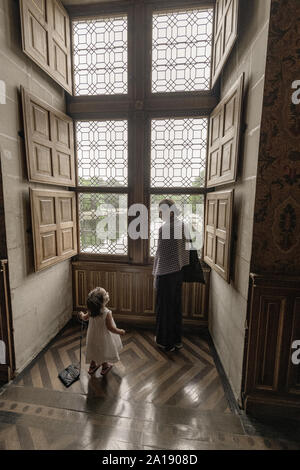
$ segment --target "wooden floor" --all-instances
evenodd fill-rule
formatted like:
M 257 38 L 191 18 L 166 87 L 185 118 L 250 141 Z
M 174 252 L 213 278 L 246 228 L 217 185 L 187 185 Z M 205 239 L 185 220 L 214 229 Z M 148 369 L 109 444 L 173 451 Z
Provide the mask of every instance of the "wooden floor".
M 59 371 L 71 363 L 79 362 L 80 325 L 69 325 L 13 383 L 3 388 L 0 397 L 0 449 L 215 449 L 300 449 L 300 432 L 291 434 L 289 426 L 281 427 L 280 434 L 274 427 L 264 426 L 248 418 L 239 411 L 209 338 L 204 335 L 185 335 L 183 342 L 184 346 L 182 350 L 167 354 L 156 348 L 152 332 L 139 330 L 129 331 L 123 339 L 124 348 L 121 354 L 121 361 L 115 365 L 106 377 L 102 377 L 99 370 L 91 380 L 86 372 L 87 366 L 84 362 L 80 380 L 67 389 L 62 385 L 57 376 Z M 83 352 L 84 358 L 85 335 L 84 331 Z

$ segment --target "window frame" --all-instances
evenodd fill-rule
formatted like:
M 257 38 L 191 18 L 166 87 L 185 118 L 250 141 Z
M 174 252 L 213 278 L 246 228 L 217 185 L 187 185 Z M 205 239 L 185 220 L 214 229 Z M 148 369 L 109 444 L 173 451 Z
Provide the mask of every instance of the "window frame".
M 206 195 L 215 190 L 206 187 L 206 180 L 207 174 L 206 170 L 207 166 L 207 155 L 206 153 L 205 176 L 205 182 L 203 186 L 199 187 L 152 187 L 151 184 L 151 121 L 156 119 L 191 118 L 203 118 L 207 119 L 207 131 L 206 146 L 208 150 L 209 138 L 209 115 L 205 114 L 196 114 L 194 111 L 184 112 L 179 111 L 175 113 L 164 112 L 166 113 L 149 113 L 147 125 L 145 153 L 145 159 L 147 164 L 145 174 L 145 179 L 148 184 L 146 187 L 147 198 L 146 203 L 147 208 L 150 209 L 150 202 L 151 196 L 156 194 L 163 195 L 173 194 L 174 195 L 204 195 L 203 206 L 204 204 L 203 213 L 203 226 L 202 230 L 203 239 L 204 241 L 205 227 L 205 217 Z M 150 210 L 149 212 L 149 221 L 147 247 L 146 249 L 148 253 L 148 260 L 151 264 L 155 258 L 150 253 Z M 201 255 L 201 259 L 203 259 L 203 249 Z
M 215 1 L 199 0 L 182 2 L 174 0 L 172 1 L 167 1 L 163 8 L 159 2 L 150 3 L 146 8 L 146 24 L 149 26 L 146 31 L 146 48 L 149 52 L 149 59 L 146 64 L 146 95 L 148 99 L 150 98 L 153 100 L 155 96 L 158 101 L 167 94 L 171 94 L 178 98 L 182 97 L 186 98 L 186 94 L 191 97 L 197 97 L 199 94 L 204 95 L 209 95 L 212 89 L 212 69 L 213 59 L 212 55 L 213 51 L 214 33 L 214 12 L 213 15 L 212 30 L 213 28 L 212 37 L 211 62 L 210 77 L 210 86 L 209 90 L 200 90 L 184 92 L 185 91 L 165 92 L 158 92 L 152 93 L 152 44 L 152 26 L 152 17 L 154 13 L 162 12 L 166 12 L 171 9 L 181 11 L 183 10 L 183 2 L 188 10 L 199 8 L 204 9 L 214 9 L 215 5 Z
M 76 187 L 72 189 L 77 193 L 77 219 L 78 241 L 80 236 L 78 193 L 86 192 L 93 193 L 123 193 L 128 195 L 128 207 L 134 203 L 143 203 L 149 208 L 151 194 L 204 194 L 204 211 L 206 204 L 205 195 L 215 189 L 205 187 L 199 188 L 150 188 L 151 146 L 151 119 L 185 117 L 202 117 L 208 119 L 207 143 L 209 135 L 209 115 L 218 103 L 218 91 L 214 89 L 200 91 L 151 93 L 152 45 L 152 14 L 159 11 L 166 11 L 174 8 L 180 10 L 198 7 L 203 8 L 214 8 L 216 2 L 212 0 L 189 0 L 185 2 L 178 0 L 167 0 L 162 9 L 160 0 L 146 0 L 142 3 L 135 0 L 129 2 L 121 0 L 113 3 L 107 3 L 69 7 L 68 11 L 70 18 L 72 32 L 72 21 L 98 17 L 105 17 L 126 14 L 128 19 L 128 94 L 67 96 L 67 112 L 75 121 L 127 119 L 128 123 L 128 187 L 82 187 L 78 186 L 78 167 L 77 154 L 75 150 L 76 174 Z M 150 256 L 150 239 L 144 240 L 132 240 L 128 236 L 128 254 L 123 256 L 119 255 L 91 254 L 81 253 L 79 242 L 77 259 L 87 261 L 100 261 L 112 263 L 126 263 L 140 265 L 150 265 L 154 259 Z M 137 175 L 139 175 L 139 185 L 135 184 Z M 72 61 L 73 59 L 73 35 L 72 37 Z M 128 224 L 132 218 L 128 216 Z
M 130 257 L 129 252 L 130 250 L 129 245 L 130 239 L 128 236 L 128 251 L 126 255 L 94 254 L 85 253 L 80 251 L 80 226 L 79 195 L 83 193 L 99 194 L 126 194 L 127 196 L 128 208 L 129 206 L 129 195 L 130 167 L 129 163 L 130 159 L 129 155 L 132 144 L 131 133 L 132 131 L 128 115 L 121 117 L 107 115 L 92 119 L 78 119 L 74 120 L 74 138 L 75 146 L 76 180 L 76 187 L 72 189 L 76 192 L 76 205 L 77 229 L 78 251 L 78 258 L 83 261 L 85 260 L 110 262 L 125 263 L 129 261 Z M 118 120 L 120 119 L 128 121 L 128 182 L 127 186 L 118 186 L 114 187 L 106 186 L 78 186 L 78 156 L 77 152 L 76 123 L 78 121 L 82 121 L 97 120 L 101 121 L 110 120 Z

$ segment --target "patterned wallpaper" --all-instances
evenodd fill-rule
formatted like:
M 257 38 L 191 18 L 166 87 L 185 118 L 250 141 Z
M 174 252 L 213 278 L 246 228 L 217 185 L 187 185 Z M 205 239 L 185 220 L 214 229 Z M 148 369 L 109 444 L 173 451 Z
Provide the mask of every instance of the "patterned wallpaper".
M 272 0 L 264 98 L 261 128 L 261 138 L 258 165 L 256 200 L 255 207 L 252 261 L 251 271 L 259 274 L 270 273 L 293 275 L 300 275 L 300 105 L 292 104 L 292 83 L 296 80 L 300 80 L 300 0 Z

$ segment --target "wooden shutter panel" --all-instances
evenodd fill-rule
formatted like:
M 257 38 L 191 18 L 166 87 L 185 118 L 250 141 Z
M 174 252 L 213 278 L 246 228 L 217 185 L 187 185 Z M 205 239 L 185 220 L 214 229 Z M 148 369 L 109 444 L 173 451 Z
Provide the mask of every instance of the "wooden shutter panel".
M 211 193 L 207 194 L 206 204 L 205 227 L 204 256 L 204 261 L 223 277 L 228 283 L 230 280 L 230 260 L 231 238 L 233 203 L 233 197 L 234 193 L 231 189 L 230 191 Z
M 213 53 L 212 66 L 212 86 L 214 86 L 228 58 L 234 44 L 237 38 L 238 16 L 239 0 L 217 0 L 215 8 L 214 31 Z
M 71 54 L 71 45 L 69 16 L 59 0 L 20 0 L 20 10 L 22 33 L 22 39 L 23 51 L 27 55 L 40 67 L 47 73 L 68 92 L 72 94 Z
M 28 177 L 30 181 L 66 186 L 75 186 L 75 163 L 74 140 L 74 125 L 73 121 L 70 117 L 51 107 L 27 92 L 22 88 L 22 97 L 25 137 Z
M 39 271 L 69 258 L 77 254 L 77 233 L 76 210 L 76 196 L 74 192 L 64 191 L 51 191 L 30 189 L 30 193 L 32 220 L 35 266 L 35 270 Z
M 242 110 L 242 101 L 243 93 L 244 73 L 238 80 L 214 110 L 210 117 L 209 139 L 207 165 L 207 187 L 213 187 L 227 183 L 236 182 L 238 161 L 240 133 Z

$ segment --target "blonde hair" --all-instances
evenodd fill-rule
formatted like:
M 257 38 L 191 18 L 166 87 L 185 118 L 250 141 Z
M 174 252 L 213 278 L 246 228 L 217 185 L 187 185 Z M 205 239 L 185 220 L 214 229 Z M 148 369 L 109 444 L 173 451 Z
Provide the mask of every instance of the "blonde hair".
M 101 287 L 96 287 L 96 288 L 89 292 L 87 299 L 87 307 L 91 315 L 91 317 L 95 317 L 101 314 L 101 311 L 103 307 L 104 299 L 105 289 Z

